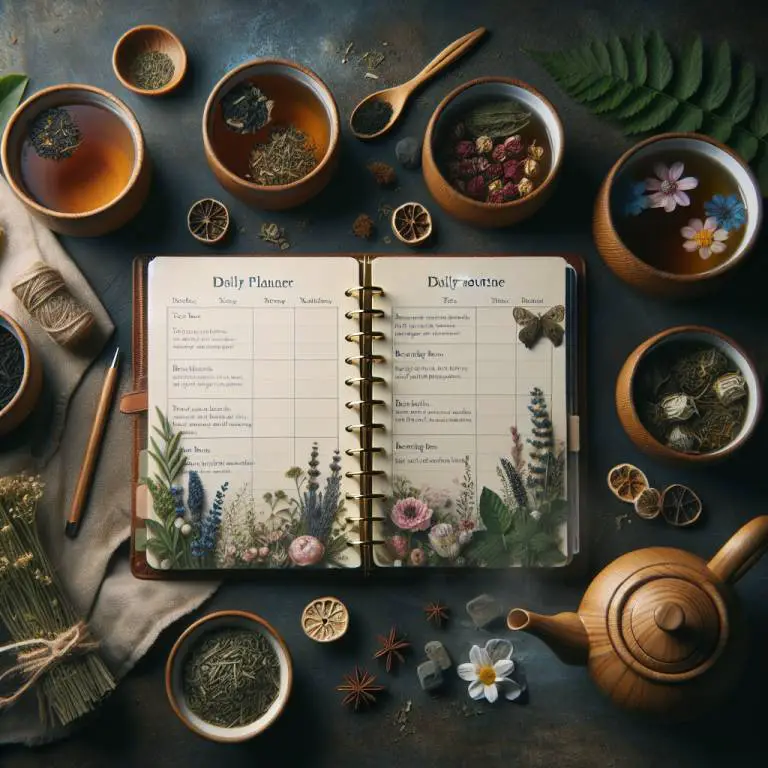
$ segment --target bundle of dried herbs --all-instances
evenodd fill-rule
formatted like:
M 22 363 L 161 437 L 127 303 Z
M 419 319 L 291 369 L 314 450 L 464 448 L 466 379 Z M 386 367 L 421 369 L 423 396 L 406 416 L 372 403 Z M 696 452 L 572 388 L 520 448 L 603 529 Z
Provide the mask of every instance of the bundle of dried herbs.
M 649 355 L 645 368 L 638 383 L 639 400 L 644 403 L 644 423 L 654 437 L 672 449 L 684 453 L 708 453 L 721 450 L 734 440 L 745 423 L 749 393 L 746 381 L 737 367 L 725 354 L 711 346 L 681 343 L 665 345 Z
M 169 55 L 160 51 L 145 51 L 138 54 L 131 63 L 129 74 L 130 80 L 136 87 L 146 90 L 157 90 L 167 85 L 171 80 L 175 72 L 175 66 Z
M 80 145 L 81 141 L 81 132 L 73 116 L 66 108 L 56 107 L 42 111 L 32 122 L 29 128 L 29 139 L 38 155 L 44 159 L 61 160 L 71 157 Z
M 283 185 L 297 181 L 309 174 L 317 165 L 314 145 L 311 139 L 293 125 L 273 130 L 267 143 L 256 145 L 251 152 L 249 160 L 249 172 L 245 177 L 263 186 Z
M 269 122 L 274 104 L 257 86 L 250 82 L 244 81 L 233 87 L 221 100 L 222 113 L 225 124 L 229 129 L 242 134 L 255 133 L 265 126 Z
M 16 394 L 22 382 L 24 371 L 24 359 L 21 346 L 15 336 L 4 327 L 0 327 L 0 410 L 6 407 Z
M 92 710 L 115 686 L 114 679 L 96 651 L 97 645 L 58 582 L 40 540 L 36 525 L 36 510 L 43 493 L 43 485 L 37 477 L 19 475 L 0 478 L 0 617 L 14 642 L 2 648 L 3 653 L 15 653 L 15 665 L 8 679 L 17 687 L 11 692 L 4 689 L 0 708 L 11 705 L 30 688 L 34 688 L 38 695 L 40 717 L 46 725 L 64 726 Z
M 227 628 L 206 633 L 191 650 L 185 661 L 182 678 L 185 698 L 190 709 L 206 722 L 222 727 L 231 728 L 247 725 L 259 719 L 269 708 L 278 696 L 280 677 L 279 659 L 268 638 L 260 632 L 247 629 Z

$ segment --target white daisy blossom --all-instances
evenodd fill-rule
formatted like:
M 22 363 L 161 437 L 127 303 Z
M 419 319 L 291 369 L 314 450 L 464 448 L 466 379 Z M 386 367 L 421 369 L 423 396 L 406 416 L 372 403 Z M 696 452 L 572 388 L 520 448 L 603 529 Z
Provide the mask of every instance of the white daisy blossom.
M 657 178 L 647 178 L 645 182 L 646 190 L 651 193 L 649 197 L 650 208 L 663 208 L 668 213 L 674 211 L 677 205 L 685 207 L 690 205 L 690 199 L 686 191 L 698 187 L 698 180 L 693 177 L 681 178 L 684 170 L 684 164 L 678 161 L 668 167 L 662 163 L 656 163 L 653 168 Z
M 457 671 L 460 678 L 469 682 L 468 691 L 471 698 L 476 700 L 485 697 L 491 704 L 498 699 L 499 687 L 507 700 L 514 700 L 522 694 L 524 686 L 509 677 L 515 669 L 515 665 L 511 658 L 513 647 L 509 641 L 502 639 L 490 639 L 483 649 L 474 644 L 469 652 L 470 662 L 458 665 Z
M 729 234 L 727 230 L 717 227 L 717 221 L 715 217 L 709 217 L 703 222 L 699 219 L 691 219 L 688 225 L 680 229 L 682 236 L 686 239 L 682 247 L 689 252 L 698 251 L 699 256 L 706 260 L 713 254 L 722 253 L 726 248 L 724 241 L 728 239 Z

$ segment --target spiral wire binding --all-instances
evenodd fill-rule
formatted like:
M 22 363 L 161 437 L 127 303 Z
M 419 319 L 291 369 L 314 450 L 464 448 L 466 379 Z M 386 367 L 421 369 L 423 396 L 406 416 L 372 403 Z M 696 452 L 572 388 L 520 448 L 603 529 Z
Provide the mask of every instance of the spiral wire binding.
M 385 543 L 372 537 L 372 523 L 381 522 L 384 518 L 372 515 L 372 501 L 387 497 L 382 493 L 373 493 L 373 478 L 387 474 L 383 470 L 373 469 L 374 454 L 383 453 L 383 447 L 373 445 L 373 433 L 377 430 L 383 430 L 386 426 L 373 420 L 373 408 L 384 405 L 385 401 L 373 397 L 373 385 L 386 383 L 384 378 L 372 375 L 373 366 L 385 360 L 384 356 L 372 353 L 372 342 L 385 339 L 383 332 L 371 330 L 372 320 L 386 315 L 383 310 L 372 307 L 373 296 L 384 296 L 383 288 L 369 284 L 371 258 L 366 256 L 360 260 L 360 285 L 347 289 L 344 295 L 357 298 L 358 308 L 345 313 L 346 319 L 357 319 L 360 329 L 345 336 L 346 341 L 357 345 L 358 353 L 345 358 L 345 363 L 356 368 L 356 374 L 346 379 L 345 384 L 358 390 L 359 396 L 344 403 L 347 408 L 360 412 L 359 423 L 347 425 L 344 429 L 349 433 L 357 433 L 361 447 L 345 450 L 346 455 L 358 458 L 360 469 L 345 472 L 346 478 L 359 480 L 360 493 L 345 493 L 346 500 L 357 502 L 359 515 L 346 518 L 347 522 L 360 524 L 360 540 L 347 542 L 351 546 L 359 546 L 364 569 L 368 572 L 373 564 L 372 546 Z

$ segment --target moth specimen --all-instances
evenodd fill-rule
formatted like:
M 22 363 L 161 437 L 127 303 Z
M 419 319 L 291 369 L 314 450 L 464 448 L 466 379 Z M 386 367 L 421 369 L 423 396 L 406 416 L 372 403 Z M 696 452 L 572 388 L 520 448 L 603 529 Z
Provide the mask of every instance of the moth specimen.
M 521 326 L 518 338 L 524 344 L 527 349 L 532 349 L 543 336 L 549 339 L 556 348 L 562 344 L 564 333 L 563 323 L 565 316 L 565 309 L 563 305 L 556 305 L 543 314 L 536 314 L 522 307 L 515 307 L 513 311 L 514 320 Z

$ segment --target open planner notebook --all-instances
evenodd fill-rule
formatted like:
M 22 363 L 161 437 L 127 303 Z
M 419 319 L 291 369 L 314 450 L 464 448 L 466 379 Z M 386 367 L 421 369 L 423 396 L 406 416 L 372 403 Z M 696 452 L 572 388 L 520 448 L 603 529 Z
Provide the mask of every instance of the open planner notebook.
M 578 294 L 582 273 L 577 259 L 555 256 L 336 256 L 157 257 L 149 263 L 146 280 L 146 379 L 148 387 L 148 426 L 140 464 L 144 502 L 138 505 L 135 542 L 155 576 L 178 571 L 324 567 L 499 567 L 564 565 L 578 552 Z

